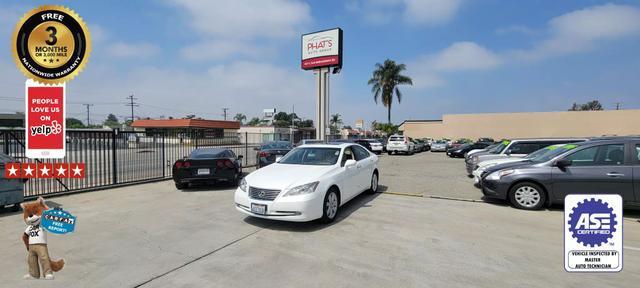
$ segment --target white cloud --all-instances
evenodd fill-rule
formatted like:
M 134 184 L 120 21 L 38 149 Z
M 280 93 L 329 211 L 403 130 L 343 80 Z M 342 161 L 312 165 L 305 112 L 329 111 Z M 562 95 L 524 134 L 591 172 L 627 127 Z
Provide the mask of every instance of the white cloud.
M 159 47 L 153 44 L 144 42 L 140 43 L 130 43 L 118 42 L 108 46 L 106 50 L 109 55 L 118 58 L 146 58 L 154 56 L 159 53 L 160 49 Z
M 195 30 L 205 34 L 227 38 L 277 38 L 298 36 L 302 30 L 303 26 L 310 22 L 311 17 L 309 4 L 296 0 L 273 0 L 269 1 L 235 0 L 231 1 L 221 0 L 169 0 L 176 5 L 185 8 L 189 13 L 190 24 Z
M 236 56 L 254 58 L 261 58 L 265 59 L 272 58 L 276 53 L 276 49 L 267 45 L 262 44 L 258 46 L 258 44 L 232 40 L 218 40 L 198 43 L 184 47 L 180 52 L 181 56 L 186 59 L 194 61 L 209 60 L 222 60 L 235 55 Z
M 499 35 L 514 34 L 532 35 L 537 33 L 537 31 L 528 27 L 520 25 L 514 25 L 510 26 L 496 29 L 495 33 Z
M 406 6 L 404 13 L 404 20 L 409 23 L 416 24 L 428 24 L 432 25 L 445 23 L 454 17 L 460 8 L 462 1 L 460 0 L 404 0 Z
M 595 6 L 571 12 L 554 18 L 549 21 L 549 37 L 535 46 L 531 49 L 520 50 L 512 53 L 517 57 L 529 60 L 538 60 L 550 57 L 573 53 L 580 52 L 592 49 L 604 41 L 640 34 L 640 9 L 632 6 L 607 4 L 605 5 Z

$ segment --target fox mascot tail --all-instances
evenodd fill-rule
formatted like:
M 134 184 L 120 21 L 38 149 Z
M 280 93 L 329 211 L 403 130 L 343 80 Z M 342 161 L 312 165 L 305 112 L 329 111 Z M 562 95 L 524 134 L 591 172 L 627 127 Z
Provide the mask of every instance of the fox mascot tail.
M 50 263 L 51 268 L 54 272 L 58 272 L 58 271 L 62 270 L 65 264 L 65 263 L 64 259 L 62 259 L 55 261 L 51 260 Z

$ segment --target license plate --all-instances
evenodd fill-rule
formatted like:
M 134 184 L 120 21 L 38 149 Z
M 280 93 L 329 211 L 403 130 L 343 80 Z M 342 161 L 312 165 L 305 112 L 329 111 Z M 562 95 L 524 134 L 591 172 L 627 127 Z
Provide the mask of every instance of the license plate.
M 201 168 L 197 170 L 197 174 L 200 175 L 206 175 L 210 174 L 210 169 L 205 168 Z
M 267 206 L 262 204 L 256 204 L 252 203 L 251 206 L 251 212 L 256 214 L 260 214 L 262 215 L 266 214 Z

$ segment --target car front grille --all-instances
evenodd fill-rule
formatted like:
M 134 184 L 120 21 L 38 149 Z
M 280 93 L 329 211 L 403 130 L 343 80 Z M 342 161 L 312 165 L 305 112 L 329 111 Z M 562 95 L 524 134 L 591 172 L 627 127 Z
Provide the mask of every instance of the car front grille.
M 260 200 L 272 201 L 279 195 L 280 191 L 281 190 L 261 189 L 263 188 L 250 187 L 249 190 L 249 194 L 250 198 Z

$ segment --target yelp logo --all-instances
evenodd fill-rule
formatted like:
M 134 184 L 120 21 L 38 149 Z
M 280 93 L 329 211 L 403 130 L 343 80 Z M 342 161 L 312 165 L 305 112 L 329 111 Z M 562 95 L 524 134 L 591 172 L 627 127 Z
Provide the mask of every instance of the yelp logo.
M 30 128 L 30 132 L 31 136 L 35 136 L 40 135 L 48 136 L 52 134 L 57 135 L 55 134 L 60 134 L 62 131 L 62 125 L 56 120 L 55 120 L 51 122 L 51 125 L 48 125 L 44 124 L 40 126 L 31 126 Z

